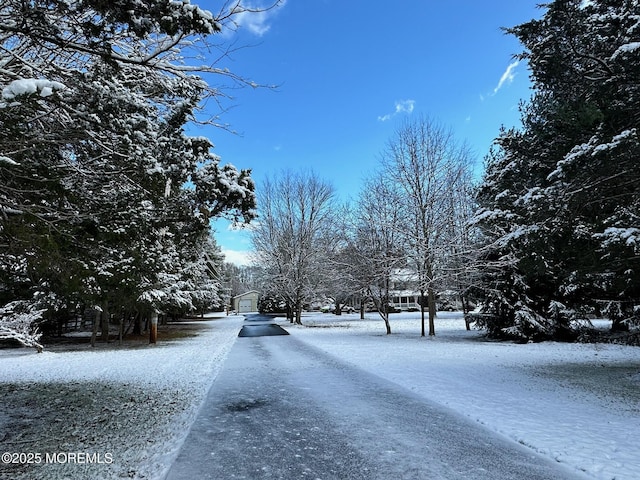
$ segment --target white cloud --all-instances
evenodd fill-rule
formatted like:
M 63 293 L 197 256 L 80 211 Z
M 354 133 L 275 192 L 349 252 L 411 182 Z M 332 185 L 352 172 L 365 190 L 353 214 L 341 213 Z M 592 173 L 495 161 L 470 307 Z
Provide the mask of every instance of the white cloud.
M 378 120 L 383 122 L 389 120 L 399 114 L 403 113 L 410 114 L 414 111 L 415 105 L 415 100 L 408 99 L 410 100 L 401 100 L 395 102 L 395 109 L 393 113 L 388 114 L 378 117 Z
M 241 266 L 249 265 L 251 262 L 253 252 L 249 251 L 245 251 L 226 249 L 222 248 L 221 251 L 224 254 L 226 262 Z
M 493 95 L 497 94 L 498 91 L 506 84 L 511 84 L 515 78 L 515 74 L 514 69 L 519 65 L 519 61 L 516 60 L 509 65 L 501 77 L 499 81 L 497 86 L 493 89 Z
M 273 17 L 278 13 L 278 11 L 286 5 L 286 0 L 280 0 L 275 7 L 269 8 L 271 4 L 263 5 L 259 5 L 249 2 L 240 1 L 234 8 L 235 12 L 232 17 L 233 25 L 232 31 L 240 28 L 244 28 L 248 30 L 253 34 L 257 36 L 262 36 L 270 30 Z
M 395 106 L 395 110 L 396 114 L 399 113 L 404 112 L 409 113 L 413 112 L 414 108 L 415 102 L 414 100 L 402 100 L 404 101 L 396 102 Z

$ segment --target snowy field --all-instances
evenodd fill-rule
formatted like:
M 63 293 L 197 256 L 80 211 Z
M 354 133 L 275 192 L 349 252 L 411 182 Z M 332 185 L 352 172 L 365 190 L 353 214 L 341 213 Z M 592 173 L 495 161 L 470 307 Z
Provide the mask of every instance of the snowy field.
M 195 335 L 150 345 L 143 341 L 139 346 L 128 348 L 98 343 L 94 350 L 89 346 L 62 347 L 55 346 L 39 355 L 32 349 L 0 349 L 0 454 L 14 453 L 14 461 L 32 461 L 28 464 L 6 464 L 4 455 L 0 464 L 0 480 L 59 480 L 158 479 L 162 478 L 179 449 L 209 388 L 237 337 L 244 317 L 228 317 L 223 319 L 188 322 Z M 15 458 L 16 453 L 22 453 L 24 458 Z
M 522 345 L 486 341 L 478 331 L 466 331 L 460 313 L 442 313 L 436 321 L 436 337 L 421 338 L 418 314 L 395 314 L 391 316 L 392 336 L 385 336 L 383 323 L 375 313 L 360 321 L 357 315 L 306 314 L 303 319 L 304 326 L 292 326 L 284 319 L 277 319 L 292 335 L 321 349 L 450 408 L 507 437 L 597 479 L 640 479 L 640 352 L 639 348 L 609 345 L 543 343 Z M 2 452 L 41 453 L 42 461 L 28 465 L 0 464 L 0 479 L 162 479 L 183 441 L 199 407 L 237 337 L 243 317 L 230 317 L 194 323 L 198 335 L 135 348 L 53 348 L 40 355 L 25 349 L 0 350 L 0 442 Z M 79 452 L 94 456 L 70 458 L 70 454 Z
M 486 341 L 479 331 L 466 331 L 461 313 L 440 312 L 436 320 L 436 337 L 420 337 L 419 314 L 391 314 L 392 335 L 386 337 L 383 322 L 374 314 L 367 314 L 367 320 L 359 320 L 357 313 L 338 317 L 328 314 L 303 317 L 304 327 L 288 327 L 293 335 L 327 352 L 450 408 L 497 432 L 594 478 L 604 480 L 640 479 L 640 348 L 619 345 L 542 343 L 521 345 Z

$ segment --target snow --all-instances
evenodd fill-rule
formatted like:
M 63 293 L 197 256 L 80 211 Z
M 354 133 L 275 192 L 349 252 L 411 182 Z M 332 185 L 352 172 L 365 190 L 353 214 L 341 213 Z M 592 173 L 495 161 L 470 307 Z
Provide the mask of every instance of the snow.
M 534 187 L 527 190 L 526 193 L 514 202 L 514 205 L 519 206 L 525 206 L 533 204 L 540 200 L 544 200 L 545 196 L 544 193 L 544 189 L 538 187 Z M 496 195 L 496 201 L 498 198 Z
M 604 245 L 606 246 L 612 243 L 620 242 L 634 248 L 640 244 L 640 229 L 633 227 L 625 228 L 609 227 L 605 229 L 603 234 L 596 235 L 596 237 L 604 239 Z
M 623 53 L 631 53 L 637 51 L 640 47 L 640 42 L 631 42 L 620 46 L 614 53 L 611 58 L 614 59 L 619 55 Z
M 43 455 L 64 452 L 83 452 L 111 456 L 113 462 L 105 464 L 81 464 L 37 465 L 37 477 L 41 480 L 64 478 L 103 479 L 134 478 L 161 479 L 184 439 L 210 386 L 215 378 L 237 336 L 243 317 L 230 316 L 223 319 L 189 322 L 198 332 L 197 336 L 150 345 L 143 341 L 137 348 L 108 347 L 98 342 L 93 350 L 88 346 L 73 349 L 54 347 L 38 355 L 31 349 L 0 349 L 0 431 L 3 435 L 3 452 L 38 452 Z M 10 466 L 0 464 L 0 478 L 25 479 L 35 478 L 33 470 L 7 470 Z M 19 433 L 9 434 L 16 429 Z
M 34 347 L 41 351 L 42 347 L 38 342 L 41 335 L 38 333 L 37 329 L 32 328 L 32 325 L 42 319 L 42 315 L 47 310 L 43 310 L 34 309 L 33 306 L 25 302 L 17 301 L 13 301 L 4 306 L 0 307 L 0 340 L 5 340 L 9 339 L 17 341 L 21 344 L 28 347 Z
M 604 144 L 599 145 L 593 150 L 592 156 L 594 156 L 600 152 L 610 150 L 615 148 L 622 143 L 627 140 L 636 135 L 636 129 L 629 129 L 631 130 L 626 130 L 619 134 L 613 137 L 612 142 Z
M 10 158 L 2 155 L 0 155 L 0 163 L 5 163 L 11 165 L 18 165 L 18 163 L 14 161 Z
M 392 336 L 385 335 L 383 323 L 374 312 L 361 321 L 358 315 L 304 314 L 302 327 L 291 325 L 283 318 L 276 320 L 296 338 L 456 411 L 494 431 L 598 480 L 639 478 L 640 448 L 636 437 L 640 427 L 640 357 L 638 348 L 614 345 L 544 343 L 523 345 L 487 341 L 479 331 L 466 331 L 461 313 L 440 311 L 436 320 L 436 337 L 420 337 L 419 313 L 391 314 Z M 0 350 L 0 432 L 12 432 L 16 422 L 24 421 L 19 438 L 5 434 L 3 450 L 26 451 L 60 449 L 112 455 L 113 462 L 105 465 L 40 465 L 36 473 L 39 479 L 69 478 L 102 479 L 131 478 L 162 479 L 183 442 L 205 396 L 237 338 L 244 317 L 234 316 L 190 323 L 198 336 L 129 348 L 113 346 L 54 348 L 39 355 L 27 349 Z M 16 480 L 33 478 L 33 472 L 10 476 Z
M 544 343 L 518 344 L 486 341 L 480 331 L 466 331 L 462 314 L 455 312 L 440 312 L 436 320 L 436 337 L 420 337 L 419 313 L 391 315 L 392 336 L 385 336 L 383 323 L 372 314 L 362 321 L 357 314 L 338 316 L 327 314 L 303 318 L 304 327 L 288 327 L 289 332 L 312 345 L 368 371 L 405 387 L 420 395 L 449 407 L 494 431 L 599 480 L 640 478 L 640 446 L 636 439 L 640 426 L 640 357 L 638 348 L 615 345 Z
M 65 87 L 62 83 L 43 79 L 21 79 L 13 81 L 2 90 L 2 98 L 5 100 L 12 100 L 17 97 L 30 94 L 38 93 L 42 97 L 47 97 L 52 95 L 54 91 L 64 89 Z

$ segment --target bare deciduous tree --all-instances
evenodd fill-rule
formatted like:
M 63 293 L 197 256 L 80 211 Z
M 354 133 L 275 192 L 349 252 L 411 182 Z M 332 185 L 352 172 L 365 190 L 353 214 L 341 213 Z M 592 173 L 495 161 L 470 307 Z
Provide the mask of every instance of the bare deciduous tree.
M 311 172 L 303 173 L 285 172 L 275 179 L 267 179 L 258 190 L 259 220 L 252 234 L 252 239 L 259 263 L 268 274 L 271 289 L 283 296 L 292 307 L 296 323 L 301 324 L 301 314 L 304 303 L 313 297 L 321 286 L 326 264 L 325 259 L 332 249 L 332 232 L 335 222 L 335 207 L 334 188 Z
M 354 240 L 355 253 L 353 261 L 370 298 L 374 304 L 385 324 L 387 334 L 391 334 L 391 328 L 389 320 L 389 292 L 392 272 L 406 263 L 406 256 L 403 248 L 402 231 L 406 221 L 403 208 L 399 208 L 401 199 L 398 195 L 398 191 L 385 175 L 378 175 L 365 182 L 358 204 L 358 216 L 355 229 Z
M 409 267 L 415 269 L 419 289 L 422 299 L 426 298 L 429 316 L 429 335 L 435 335 L 436 289 L 446 271 L 443 267 L 452 252 L 451 242 L 455 240 L 455 235 L 450 226 L 456 224 L 455 218 L 461 210 L 457 207 L 459 185 L 467 180 L 471 155 L 469 149 L 455 140 L 452 132 L 427 118 L 422 117 L 418 121 L 405 123 L 389 142 L 382 156 L 384 177 L 395 180 L 394 187 L 401 201 L 398 207 L 405 210 L 408 220 L 403 230 Z M 422 335 L 425 335 L 424 301 L 421 301 L 422 325 Z

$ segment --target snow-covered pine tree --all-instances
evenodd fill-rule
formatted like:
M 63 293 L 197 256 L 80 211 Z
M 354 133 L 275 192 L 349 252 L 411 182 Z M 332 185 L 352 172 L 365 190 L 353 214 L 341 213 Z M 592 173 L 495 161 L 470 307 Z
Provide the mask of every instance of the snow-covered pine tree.
M 6 0 L 0 8 L 0 177 L 3 187 L 0 198 L 0 305 L 18 299 L 35 302 L 47 309 L 46 318 L 52 318 L 59 309 L 108 304 L 119 310 L 133 305 L 147 284 L 174 273 L 166 270 L 165 252 L 180 256 L 189 250 L 173 243 L 204 242 L 210 218 L 227 214 L 245 221 L 254 217 L 255 198 L 250 173 L 219 162 L 208 139 L 185 135 L 185 128 L 205 98 L 224 95 L 222 90 L 207 85 L 199 75 L 206 73 L 230 80 L 233 86 L 247 81 L 216 65 L 202 65 L 186 53 L 207 46 L 207 37 L 219 32 L 240 10 L 222 11 L 215 15 L 185 1 L 43 1 Z
M 640 6 L 633 0 L 557 0 L 546 5 L 543 17 L 508 30 L 519 38 L 526 50 L 519 57 L 528 61 L 535 92 L 531 101 L 522 111 L 523 129 L 503 131 L 497 141 L 498 150 L 489 158 L 486 174 L 479 192 L 480 209 L 476 217 L 485 234 L 485 256 L 498 268 L 486 270 L 487 314 L 485 321 L 491 333 L 530 339 L 543 338 L 571 338 L 572 320 L 581 316 L 585 306 L 595 308 L 601 300 L 614 300 L 627 306 L 630 313 L 640 294 L 638 243 L 639 165 L 640 142 L 638 136 L 640 89 Z

